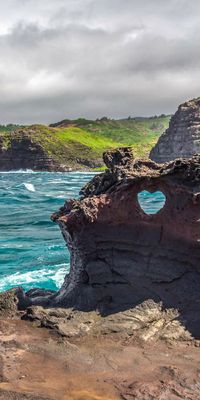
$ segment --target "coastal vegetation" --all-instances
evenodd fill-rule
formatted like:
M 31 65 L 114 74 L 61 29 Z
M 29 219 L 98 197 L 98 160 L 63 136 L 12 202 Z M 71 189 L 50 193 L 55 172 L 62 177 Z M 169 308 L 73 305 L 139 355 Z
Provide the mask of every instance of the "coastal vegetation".
M 155 144 L 160 136 L 169 125 L 170 116 L 161 115 L 149 118 L 130 118 L 118 120 L 109 119 L 105 117 L 94 121 L 81 118 L 74 120 L 64 120 L 49 126 L 45 125 L 40 125 L 24 126 L 14 125 L 0 126 L 0 145 L 4 152 L 12 148 L 14 142 L 20 144 L 23 140 L 23 152 L 24 150 L 24 139 L 27 139 L 27 146 L 34 144 L 39 145 L 43 150 L 46 155 L 59 164 L 72 168 L 87 168 L 94 169 L 103 167 L 102 158 L 102 153 L 109 149 L 125 146 L 132 146 L 135 157 L 147 157 L 151 149 Z
M 151 149 L 155 144 L 160 136 L 168 127 L 171 116 L 162 114 L 161 116 L 155 116 L 147 118 L 143 117 L 122 119 L 116 120 L 105 117 L 94 121 L 81 118 L 72 121 L 68 120 L 64 120 L 58 123 L 50 125 L 53 127 L 66 127 L 75 126 L 86 131 L 92 133 L 96 137 L 101 137 L 105 142 L 106 147 L 106 140 L 108 139 L 112 140 L 112 146 L 116 147 L 117 143 L 124 145 L 132 146 L 136 156 L 148 156 Z

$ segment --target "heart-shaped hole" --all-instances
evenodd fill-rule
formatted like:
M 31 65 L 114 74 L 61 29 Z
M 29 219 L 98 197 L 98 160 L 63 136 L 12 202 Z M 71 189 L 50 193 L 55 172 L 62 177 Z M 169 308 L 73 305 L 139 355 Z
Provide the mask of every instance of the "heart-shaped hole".
M 164 206 L 166 202 L 166 196 L 160 191 L 156 191 L 152 193 L 146 190 L 139 192 L 138 195 L 138 201 L 142 210 L 147 214 L 157 214 Z

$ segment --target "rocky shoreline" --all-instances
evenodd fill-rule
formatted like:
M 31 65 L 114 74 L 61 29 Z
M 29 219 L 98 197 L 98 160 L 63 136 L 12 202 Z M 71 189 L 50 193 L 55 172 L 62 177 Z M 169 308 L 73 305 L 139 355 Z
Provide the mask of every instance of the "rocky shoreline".
M 103 154 L 108 171 L 92 179 L 82 190 L 80 200 L 71 200 L 51 217 L 60 227 L 71 254 L 70 272 L 58 292 L 33 289 L 26 293 L 20 287 L 0 294 L 1 366 L 0 399 L 63 400 L 107 400 L 118 399 L 133 400 L 176 400 L 180 399 L 197 400 L 200 395 L 200 319 L 199 239 L 200 231 L 198 214 L 200 197 L 200 157 L 196 156 L 189 160 L 181 159 L 162 165 L 134 158 L 131 148 L 123 148 Z M 160 190 L 166 195 L 166 204 L 156 215 L 148 215 L 141 209 L 137 196 L 144 188 L 150 192 Z

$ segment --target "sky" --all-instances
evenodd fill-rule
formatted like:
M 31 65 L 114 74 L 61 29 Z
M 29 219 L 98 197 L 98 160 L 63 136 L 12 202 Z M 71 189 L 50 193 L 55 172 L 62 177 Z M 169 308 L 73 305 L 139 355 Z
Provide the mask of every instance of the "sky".
M 162 113 L 170 114 L 175 112 L 179 104 L 191 98 L 200 96 L 200 0 L 170 0 L 166 1 L 158 0 L 7 0 L 0 3 L 0 123 L 51 123 L 67 118 L 85 117 L 94 119 L 100 117 L 120 118 L 131 116 L 149 116 Z

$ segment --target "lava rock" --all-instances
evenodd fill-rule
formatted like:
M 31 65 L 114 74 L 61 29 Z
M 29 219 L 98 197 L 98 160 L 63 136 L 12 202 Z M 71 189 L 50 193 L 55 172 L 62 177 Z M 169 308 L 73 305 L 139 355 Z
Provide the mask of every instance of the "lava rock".
M 200 228 L 199 219 L 200 195 L 200 156 L 196 156 L 188 160 L 180 159 L 161 165 L 149 160 L 134 159 L 131 152 L 121 149 L 104 156 L 109 161 L 110 169 L 94 179 L 81 191 L 82 199 L 69 201 L 56 213 L 51 218 L 58 223 L 71 254 L 70 270 L 60 290 L 54 293 L 35 291 L 24 295 L 23 302 L 26 298 L 29 305 L 40 305 L 48 308 L 57 307 L 72 308 L 81 311 L 92 311 L 97 310 L 103 316 L 130 310 L 148 300 L 158 303 L 162 302 L 164 309 L 173 309 L 179 312 L 178 321 L 196 338 L 200 338 Z M 163 208 L 155 215 L 145 214 L 138 201 L 138 193 L 144 190 L 153 191 L 162 191 L 167 199 Z M 126 161 L 122 163 L 121 154 L 125 154 Z M 119 159 L 119 164 L 115 161 Z

